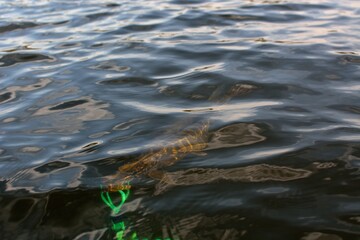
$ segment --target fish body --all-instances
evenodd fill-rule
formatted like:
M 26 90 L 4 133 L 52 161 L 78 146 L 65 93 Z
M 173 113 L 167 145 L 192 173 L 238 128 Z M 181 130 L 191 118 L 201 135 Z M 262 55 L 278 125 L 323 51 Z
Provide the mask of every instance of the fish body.
M 109 178 L 112 183 L 107 185 L 107 191 L 114 192 L 121 190 L 126 190 L 130 189 L 131 185 L 130 183 L 134 178 L 149 177 L 153 179 L 161 179 L 163 174 L 162 168 L 173 165 L 174 164 L 188 155 L 192 153 L 199 153 L 205 150 L 208 145 L 208 132 L 209 122 L 205 122 L 198 127 L 184 132 L 184 136 L 178 139 L 164 147 L 156 150 L 153 150 L 149 153 L 144 155 L 135 161 L 133 162 L 127 163 L 120 167 L 118 169 L 117 173 Z
M 138 160 L 132 163 L 125 164 L 118 169 L 120 173 L 127 173 L 134 176 L 144 175 L 148 175 L 152 171 L 164 167 L 172 165 L 186 156 L 191 153 L 200 152 L 204 150 L 207 147 L 208 123 L 204 123 L 198 129 L 188 130 L 185 134 L 185 136 L 164 147 L 159 150 L 153 151 L 145 155 Z

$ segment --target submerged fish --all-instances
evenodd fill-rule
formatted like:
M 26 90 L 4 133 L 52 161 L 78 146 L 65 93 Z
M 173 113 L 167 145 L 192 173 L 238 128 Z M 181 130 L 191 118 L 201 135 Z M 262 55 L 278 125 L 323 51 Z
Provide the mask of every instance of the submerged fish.
M 110 181 L 115 183 L 108 185 L 108 191 L 124 190 L 129 189 L 130 183 L 134 178 L 149 177 L 153 179 L 162 180 L 165 174 L 160 170 L 165 167 L 170 166 L 192 153 L 198 154 L 206 150 L 228 147 L 234 147 L 252 144 L 265 140 L 265 138 L 257 133 L 261 130 L 255 124 L 241 123 L 234 124 L 223 128 L 213 133 L 209 133 L 209 120 L 198 126 L 184 132 L 184 136 L 157 150 L 153 150 L 149 153 L 137 159 L 118 168 L 118 172 L 109 178 Z M 239 96 L 250 92 L 257 87 L 246 84 L 237 84 L 229 89 L 225 95 L 220 94 L 222 87 L 216 89 L 209 98 L 210 101 L 215 101 L 218 103 L 223 104 L 235 96 Z M 211 108 L 206 110 L 213 110 Z M 185 112 L 191 110 L 184 110 Z
M 171 143 L 167 146 L 151 152 L 143 156 L 132 162 L 119 167 L 117 174 L 111 179 L 117 183 L 109 186 L 110 191 L 123 190 L 127 189 L 129 184 L 124 184 L 135 178 L 148 177 L 153 179 L 160 180 L 160 184 L 167 184 L 174 185 L 173 181 L 169 181 L 169 173 L 162 170 L 166 167 L 171 165 L 191 154 L 198 154 L 210 150 L 246 146 L 265 141 L 266 137 L 260 134 L 263 130 L 260 126 L 253 123 L 238 123 L 229 125 L 212 132 L 208 131 L 209 124 L 208 122 L 195 129 L 186 132 L 185 136 Z
M 208 135 L 209 122 L 204 122 L 200 127 L 186 131 L 184 136 L 178 139 L 164 147 L 158 150 L 152 151 L 133 162 L 124 165 L 118 168 L 118 172 L 110 178 L 116 180 L 116 184 L 109 184 L 107 191 L 115 191 L 129 189 L 129 183 L 133 179 L 139 177 L 150 177 L 154 179 L 161 179 L 163 173 L 159 170 L 165 167 L 170 166 L 192 153 L 201 153 L 208 145 Z

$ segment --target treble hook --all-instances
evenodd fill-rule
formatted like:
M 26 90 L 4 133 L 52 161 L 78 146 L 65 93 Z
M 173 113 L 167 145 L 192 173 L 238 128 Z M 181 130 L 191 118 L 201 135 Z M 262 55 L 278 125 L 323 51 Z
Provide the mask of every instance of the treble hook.
M 118 192 L 121 196 L 121 202 L 116 207 L 112 200 L 110 195 L 109 192 L 101 192 L 101 197 L 105 204 L 110 207 L 115 214 L 119 213 L 121 208 L 129 196 L 130 192 L 130 190 L 118 190 Z

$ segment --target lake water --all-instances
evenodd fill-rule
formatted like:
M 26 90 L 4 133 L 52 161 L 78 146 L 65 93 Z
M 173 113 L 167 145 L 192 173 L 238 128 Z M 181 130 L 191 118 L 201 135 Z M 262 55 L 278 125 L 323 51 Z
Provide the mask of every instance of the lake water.
M 111 227 L 111 219 L 120 218 L 126 222 L 126 234 L 136 232 L 140 239 L 217 240 L 246 239 L 284 239 L 319 240 L 360 239 L 360 16 L 360 0 L 308 0 L 293 1 L 271 0 L 220 1 L 190 0 L 76 1 L 64 0 L 0 0 L 0 240 L 27 239 L 114 239 L 115 234 Z M 103 188 L 120 181 L 125 176 L 131 176 L 131 192 L 119 216 L 114 216 L 100 197 Z

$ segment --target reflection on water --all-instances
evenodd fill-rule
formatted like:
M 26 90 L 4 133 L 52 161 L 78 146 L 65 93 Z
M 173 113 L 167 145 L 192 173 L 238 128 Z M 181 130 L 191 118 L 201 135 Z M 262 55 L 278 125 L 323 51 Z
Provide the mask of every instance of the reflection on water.
M 35 111 L 32 116 L 39 119 L 37 120 L 49 126 L 44 125 L 38 128 L 39 129 L 34 129 L 34 133 L 41 133 L 53 131 L 63 133 L 72 133 L 80 131 L 83 127 L 84 122 L 89 121 L 101 120 L 105 119 L 109 119 L 113 118 L 113 114 L 107 110 L 110 104 L 100 102 L 85 96 L 84 95 L 83 99 L 72 100 L 55 104 L 56 105 L 42 107 Z
M 359 178 L 360 157 L 359 86 L 359 1 L 303 0 L 297 2 L 281 1 L 226 1 L 180 0 L 115 2 L 109 1 L 60 1 L 56 0 L 20 1 L 0 0 L 0 239 L 114 239 L 110 218 L 117 217 L 124 219 L 127 231 L 153 240 L 157 237 L 192 240 L 213 239 L 358 239 L 360 235 Z M 112 216 L 109 208 L 100 202 L 101 185 L 112 184 L 111 192 L 130 179 L 132 192 L 118 215 Z
M 27 62 L 41 61 L 48 60 L 52 60 L 52 58 L 44 55 L 38 54 L 29 54 L 23 53 L 25 54 L 20 54 L 14 53 L 16 54 L 9 54 L 5 55 L 0 58 L 0 67 L 5 67 L 13 65 L 18 63 Z
M 13 85 L 6 88 L 0 92 L 0 105 L 2 102 L 2 104 L 10 101 L 14 101 L 16 98 L 17 94 L 20 94 L 21 92 L 25 92 L 38 90 L 45 87 L 52 82 L 50 81 L 52 80 L 45 78 L 41 78 L 43 79 L 39 79 L 36 83 L 30 85 L 20 86 L 13 86 Z
M 208 145 L 208 149 L 226 148 L 231 147 L 235 147 L 249 145 L 257 143 L 265 140 L 266 138 L 263 136 L 259 135 L 260 129 L 254 124 L 239 123 L 224 127 L 214 132 Z
M 191 169 L 182 171 L 165 173 L 160 183 L 157 187 L 156 194 L 163 192 L 167 188 L 174 186 L 181 186 L 201 184 L 205 184 L 213 182 L 217 182 L 223 180 L 228 181 L 251 182 L 278 181 L 290 181 L 308 177 L 311 173 L 311 171 L 280 166 L 273 166 L 265 164 L 261 164 L 259 165 L 254 165 L 245 167 L 226 169 Z

